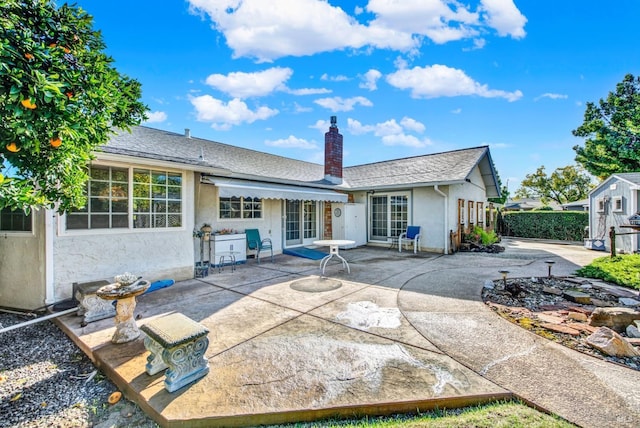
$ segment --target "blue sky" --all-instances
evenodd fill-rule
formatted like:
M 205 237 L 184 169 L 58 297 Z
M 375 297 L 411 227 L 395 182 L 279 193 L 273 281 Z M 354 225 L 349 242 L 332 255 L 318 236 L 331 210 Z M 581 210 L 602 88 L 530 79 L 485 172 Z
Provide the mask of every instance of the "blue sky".
M 635 33 L 640 11 L 638 0 L 597 1 L 487 0 L 461 2 L 441 0 L 197 0 L 179 1 L 80 0 L 76 3 L 94 17 L 94 28 L 100 30 L 119 71 L 142 82 L 144 102 L 151 108 L 146 126 L 182 133 L 188 127 L 193 136 L 308 161 L 323 163 L 324 137 L 331 115 L 337 116 L 339 130 L 344 136 L 344 162 L 346 166 L 489 144 L 498 173 L 513 195 L 523 177 L 543 164 L 549 173 L 558 167 L 575 163 L 572 147 L 583 142 L 570 133 L 582 123 L 586 102 L 604 98 L 627 73 L 640 74 L 640 50 Z

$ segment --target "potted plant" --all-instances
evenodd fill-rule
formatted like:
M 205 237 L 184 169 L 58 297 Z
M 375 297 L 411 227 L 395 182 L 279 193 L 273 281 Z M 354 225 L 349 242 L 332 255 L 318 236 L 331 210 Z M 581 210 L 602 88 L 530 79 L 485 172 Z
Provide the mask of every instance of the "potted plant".
M 210 224 L 206 223 L 205 223 L 201 226 L 200 231 L 201 233 L 202 231 L 202 236 L 203 240 L 207 241 L 210 239 L 211 231 L 212 233 L 212 228 Z

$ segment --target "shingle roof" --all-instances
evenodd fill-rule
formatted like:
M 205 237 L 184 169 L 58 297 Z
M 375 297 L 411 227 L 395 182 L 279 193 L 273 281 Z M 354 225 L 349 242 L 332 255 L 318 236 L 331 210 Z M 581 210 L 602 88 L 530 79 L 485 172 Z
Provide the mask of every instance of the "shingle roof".
M 490 197 L 495 191 L 495 175 L 488 148 L 485 146 L 347 167 L 343 168 L 344 182 L 340 185 L 335 185 L 324 179 L 324 166 L 320 165 L 194 137 L 189 138 L 181 134 L 139 126 L 132 128 L 131 132 L 118 132 L 103 149 L 104 152 L 160 160 L 182 164 L 224 169 L 236 177 L 259 179 L 268 182 L 285 182 L 343 189 L 369 189 L 374 188 L 441 184 L 464 181 L 476 165 L 480 166 Z M 494 191 L 489 190 L 492 185 Z
M 614 175 L 630 182 L 634 184 L 640 185 L 640 172 L 632 172 L 628 173 L 617 173 L 612 175 Z
M 487 146 L 405 158 L 344 168 L 344 177 L 350 188 L 357 189 L 418 184 L 457 182 L 463 182 L 487 152 Z

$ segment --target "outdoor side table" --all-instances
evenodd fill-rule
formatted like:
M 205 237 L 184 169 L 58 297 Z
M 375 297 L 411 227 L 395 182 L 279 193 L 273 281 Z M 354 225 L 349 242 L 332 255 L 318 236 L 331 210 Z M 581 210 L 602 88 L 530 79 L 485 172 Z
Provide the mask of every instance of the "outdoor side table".
M 166 316 L 152 320 L 141 326 L 141 330 L 147 335 L 144 340 L 145 347 L 150 353 L 147 359 L 146 370 L 150 376 L 168 368 L 165 374 L 165 387 L 169 392 L 173 392 L 206 375 L 209 371 L 208 359 L 203 358 L 209 343 L 208 335 L 209 330 L 181 313 L 173 313 Z
M 225 263 L 231 265 L 232 272 L 236 271 L 235 270 L 236 262 L 236 255 L 241 253 L 237 251 L 229 251 L 227 252 L 220 252 L 219 254 L 218 272 L 220 273 L 224 267 Z
M 338 258 L 342 263 L 343 267 L 347 269 L 348 273 L 350 273 L 350 268 L 348 263 L 339 253 L 339 247 L 343 246 L 347 246 L 354 245 L 356 241 L 350 240 L 320 240 L 312 242 L 314 245 L 325 246 L 330 246 L 330 253 L 321 260 L 320 265 L 322 276 L 324 276 L 327 263 L 334 257 Z

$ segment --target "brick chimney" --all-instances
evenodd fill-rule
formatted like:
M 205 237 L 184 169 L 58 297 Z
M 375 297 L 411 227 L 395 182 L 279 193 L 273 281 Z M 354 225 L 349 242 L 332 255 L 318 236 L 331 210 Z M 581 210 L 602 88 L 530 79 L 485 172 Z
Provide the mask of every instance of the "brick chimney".
M 343 159 L 343 136 L 339 133 L 337 125 L 337 116 L 331 116 L 331 124 L 328 132 L 325 133 L 325 166 L 324 164 L 325 179 L 334 184 L 341 184 L 343 175 L 342 173 Z

